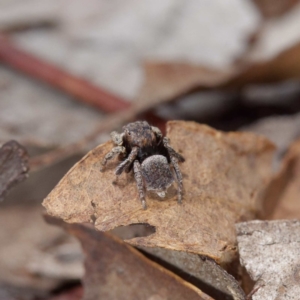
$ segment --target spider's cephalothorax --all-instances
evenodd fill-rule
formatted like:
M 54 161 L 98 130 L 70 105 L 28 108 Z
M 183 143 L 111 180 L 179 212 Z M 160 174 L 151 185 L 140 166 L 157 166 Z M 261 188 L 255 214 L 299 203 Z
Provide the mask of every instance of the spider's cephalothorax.
M 123 131 L 120 135 L 116 132 L 111 133 L 112 140 L 116 146 L 110 152 L 106 154 L 102 162 L 102 168 L 106 165 L 107 161 L 118 155 L 123 160 L 118 166 L 115 171 L 116 175 L 120 175 L 123 171 L 128 172 L 133 170 L 143 208 L 146 209 L 144 185 L 147 191 L 155 191 L 159 196 L 164 197 L 166 191 L 171 184 L 176 180 L 178 185 L 178 202 L 181 203 L 183 190 L 182 177 L 178 162 L 184 162 L 184 158 L 169 145 L 169 138 L 163 137 L 161 132 L 158 128 L 151 126 L 145 121 L 138 121 L 130 124 L 123 127 Z M 174 168 L 175 176 L 174 176 L 170 166 Z

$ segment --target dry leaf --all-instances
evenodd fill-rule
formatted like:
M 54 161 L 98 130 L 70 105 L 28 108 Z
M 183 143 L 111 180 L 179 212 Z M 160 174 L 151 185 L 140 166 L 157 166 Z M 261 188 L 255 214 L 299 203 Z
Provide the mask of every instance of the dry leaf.
M 263 16 L 268 18 L 275 17 L 279 17 L 290 10 L 296 5 L 299 3 L 299 0 L 253 0 L 253 1 L 257 6 L 260 10 Z
M 158 300 L 176 299 L 180 300 L 187 299 L 212 300 L 212 298 L 203 293 L 198 289 L 162 267 L 148 259 L 138 251 L 118 238 L 107 233 L 98 232 L 88 226 L 77 224 L 67 224 L 48 217 L 49 222 L 59 224 L 69 232 L 80 240 L 86 258 L 85 263 L 86 274 L 83 280 L 84 290 L 84 300 L 107 299 L 107 300 L 128 299 L 137 300 L 141 299 Z
M 235 76 L 223 85 L 226 88 L 241 88 L 247 84 L 252 83 L 260 83 L 265 84 L 271 82 L 279 82 L 284 80 L 295 79 L 300 79 L 300 43 L 297 43 L 290 48 L 284 51 L 274 58 L 270 60 L 263 62 L 258 63 L 254 63 L 248 66 L 237 72 Z
M 205 256 L 180 251 L 176 251 L 155 247 L 154 248 L 138 247 L 150 254 L 153 259 L 177 274 L 185 280 L 200 288 L 204 292 L 217 300 L 245 300 L 245 294 L 241 288 L 239 282 L 225 270 L 221 267 L 213 260 Z M 237 275 L 235 267 L 230 269 Z
M 23 181 L 27 177 L 29 169 L 28 162 L 28 155 L 26 149 L 21 145 L 15 141 L 11 140 L 3 145 L 0 150 L 0 201 L 2 200 L 10 188 L 19 182 Z
M 268 300 L 299 299 L 300 291 L 300 260 L 299 256 L 300 228 L 300 221 L 287 221 L 254 221 L 236 224 L 238 238 L 237 236 L 241 263 L 246 269 L 256 284 L 254 288 L 253 300 Z
M 168 122 L 167 132 L 171 140 L 171 145 L 187 159 L 181 166 L 184 178 L 185 193 L 182 205 L 177 204 L 177 197 L 175 188 L 170 189 L 167 199 L 160 201 L 151 194 L 147 195 L 148 210 L 143 210 L 140 203 L 135 182 L 132 174 L 121 176 L 117 184 L 111 183 L 115 180 L 114 171 L 118 161 L 111 162 L 103 174 L 99 171 L 102 158 L 111 148 L 113 144 L 109 143 L 99 146 L 86 155 L 82 160 L 73 167 L 43 202 L 49 214 L 69 222 L 90 222 L 95 219 L 95 227 L 101 231 L 107 231 L 116 227 L 139 223 L 145 223 L 155 227 L 156 232 L 150 236 L 131 239 L 127 241 L 134 245 L 148 247 L 157 247 L 206 255 L 214 259 L 219 263 L 229 262 L 236 253 L 236 240 L 234 223 L 241 220 L 245 220 L 253 218 L 260 208 L 263 193 L 271 172 L 271 161 L 274 147 L 267 139 L 248 133 L 222 133 L 204 125 L 200 125 L 192 122 L 175 122 Z
M 177 251 L 155 247 L 137 247 L 149 256 L 153 261 L 157 262 L 172 272 L 180 276 L 181 278 L 197 287 L 202 291 L 217 300 L 245 300 L 245 293 L 241 288 L 239 282 L 222 267 L 226 268 L 238 278 L 240 278 L 239 270 L 236 269 L 238 259 L 229 265 L 224 265 L 221 267 L 213 260 L 205 256 L 190 253 L 181 251 Z M 139 236 L 146 236 L 155 232 L 155 228 L 141 224 L 133 224 L 135 225 L 123 226 L 116 228 L 110 232 L 123 240 Z
M 269 219 L 300 219 L 300 202 L 299 200 L 300 192 L 299 188 L 300 184 L 300 140 L 298 140 L 292 144 L 282 163 L 282 166 L 280 171 L 274 178 L 271 182 L 268 191 L 265 202 L 265 217 Z
M 145 66 L 145 81 L 139 95 L 137 105 L 147 105 L 151 107 L 158 103 L 172 100 L 182 95 L 197 89 L 206 89 L 219 88 L 233 90 L 239 89 L 250 83 L 260 83 L 277 82 L 290 79 L 300 78 L 300 42 L 289 49 L 284 51 L 276 57 L 268 61 L 263 62 L 237 65 L 231 69 L 224 71 L 209 69 L 199 65 L 174 63 L 148 62 Z
M 197 87 L 206 88 L 213 88 L 220 85 L 230 79 L 233 75 L 235 71 L 226 71 L 215 70 L 200 66 L 184 63 L 170 63 L 148 62 L 144 64 L 145 81 L 142 87 L 137 100 L 135 104 L 138 106 L 148 104 L 149 108 L 153 107 L 157 104 L 174 98 L 188 92 Z

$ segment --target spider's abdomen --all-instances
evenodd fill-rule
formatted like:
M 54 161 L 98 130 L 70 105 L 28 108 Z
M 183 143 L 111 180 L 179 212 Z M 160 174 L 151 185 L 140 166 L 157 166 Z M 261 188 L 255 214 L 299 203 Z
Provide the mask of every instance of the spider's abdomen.
M 143 177 L 144 178 L 147 190 L 160 191 L 166 191 L 170 185 L 174 182 L 174 178 L 169 165 L 166 157 L 161 155 L 152 155 L 144 160 L 141 165 L 141 169 Z

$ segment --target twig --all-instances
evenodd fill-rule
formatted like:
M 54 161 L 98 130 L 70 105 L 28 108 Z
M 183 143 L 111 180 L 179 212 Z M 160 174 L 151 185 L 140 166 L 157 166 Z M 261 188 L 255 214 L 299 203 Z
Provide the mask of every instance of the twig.
M 118 97 L 107 92 L 102 89 L 91 84 L 87 81 L 70 74 L 67 72 L 57 67 L 45 62 L 22 50 L 17 47 L 4 35 L 0 33 L 0 60 L 4 63 L 35 78 L 43 81 L 75 97 L 85 103 L 95 106 L 105 112 L 110 113 L 116 112 L 130 107 L 130 103 Z

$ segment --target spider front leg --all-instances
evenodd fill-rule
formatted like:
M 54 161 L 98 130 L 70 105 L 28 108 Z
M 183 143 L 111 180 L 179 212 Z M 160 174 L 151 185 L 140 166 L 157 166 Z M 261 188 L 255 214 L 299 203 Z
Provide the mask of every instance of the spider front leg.
M 154 132 L 158 139 L 160 141 L 163 135 L 162 134 L 159 128 L 152 126 L 151 127 L 152 131 Z
M 182 203 L 183 185 L 182 173 L 181 172 L 178 163 L 178 159 L 176 157 L 172 156 L 171 157 L 171 161 L 173 165 L 175 171 L 177 183 L 178 185 L 178 203 Z
M 120 134 L 115 131 L 114 131 L 110 133 L 111 137 L 111 138 L 114 144 L 118 146 L 122 146 L 123 142 L 124 133 L 122 133 Z
M 127 159 L 122 162 L 116 169 L 115 174 L 118 175 L 119 175 L 136 159 L 138 152 L 138 147 L 134 147 L 131 151 Z
M 108 161 L 115 157 L 117 155 L 122 153 L 125 154 L 126 152 L 126 151 L 125 147 L 121 146 L 116 146 L 118 147 L 114 147 L 109 153 L 107 153 L 101 163 L 102 167 L 101 165 L 100 171 L 104 171 L 103 170 Z
M 142 177 L 141 168 L 139 161 L 135 160 L 134 163 L 134 168 L 133 166 L 134 171 L 134 175 L 136 182 L 139 194 L 139 197 L 142 203 L 143 210 L 147 208 L 145 199 L 145 195 L 143 181 Z
M 167 149 L 170 156 L 170 157 L 174 157 L 180 162 L 184 162 L 185 160 L 184 158 L 171 147 L 169 143 L 169 139 L 166 137 L 164 137 L 163 140 L 163 144 L 166 149 Z

